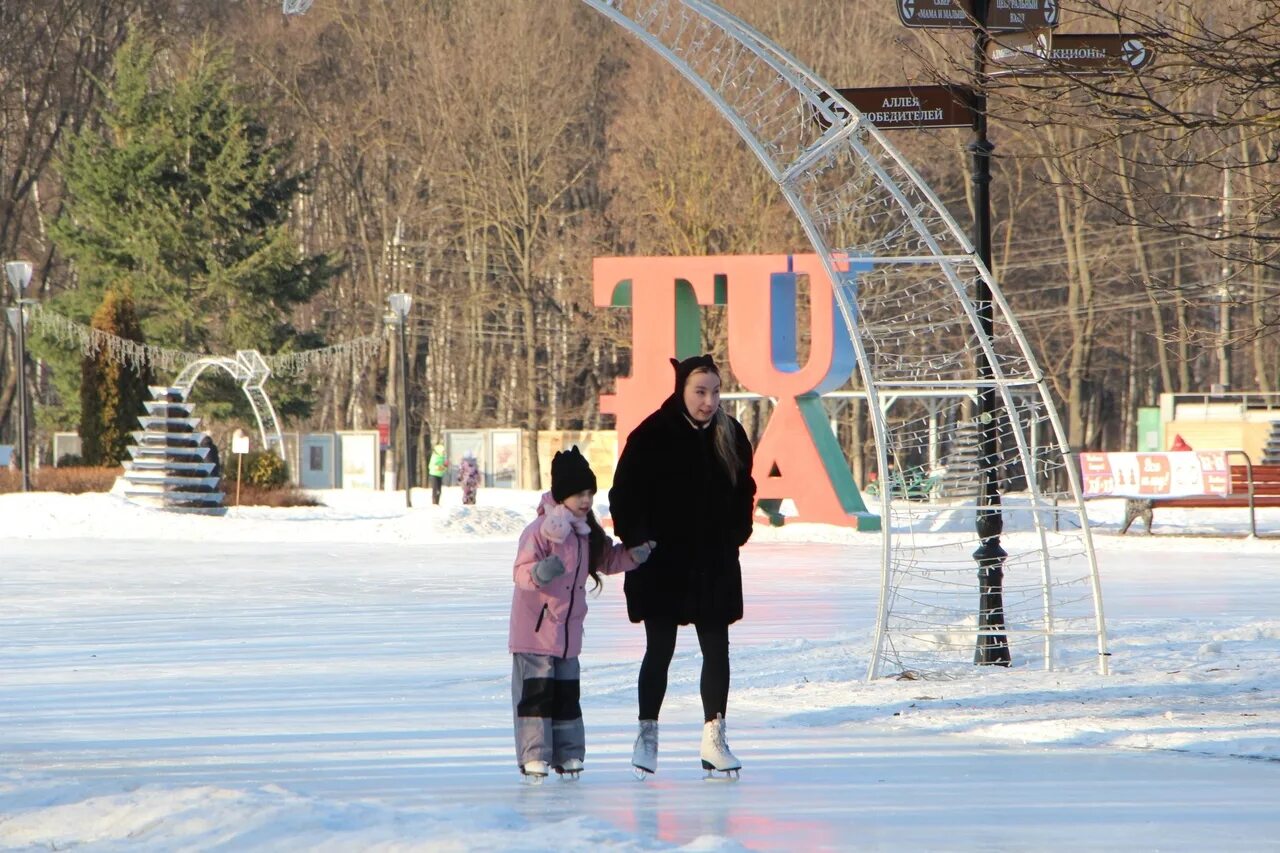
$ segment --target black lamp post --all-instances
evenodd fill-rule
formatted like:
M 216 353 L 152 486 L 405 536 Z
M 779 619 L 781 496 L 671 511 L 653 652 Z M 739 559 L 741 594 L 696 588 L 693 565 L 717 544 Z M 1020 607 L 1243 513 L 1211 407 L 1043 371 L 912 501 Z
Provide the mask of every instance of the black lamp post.
M 29 414 L 27 408 L 25 332 L 24 307 L 27 301 L 23 296 L 32 276 L 32 264 L 25 261 L 10 261 L 5 264 L 6 276 L 16 292 L 16 305 L 7 309 L 7 318 L 16 335 L 18 356 L 18 373 L 17 390 L 19 401 L 19 425 L 18 446 L 22 477 L 22 489 L 25 493 L 31 490 L 31 469 L 29 455 Z
M 399 330 L 400 389 L 401 417 L 400 431 L 401 437 L 401 449 L 405 473 L 405 489 L 406 507 L 412 508 L 411 492 L 413 485 L 413 466 L 409 453 L 408 424 L 408 366 L 406 328 L 408 316 L 412 306 L 412 297 L 409 293 L 399 292 L 388 295 L 388 300 Z
M 1004 626 L 1003 601 L 1003 568 L 1007 553 L 1000 545 L 1002 529 L 1001 500 L 998 488 L 997 469 L 999 462 L 996 388 L 990 385 L 980 390 L 978 402 L 980 484 L 976 529 L 980 544 L 972 556 L 978 564 L 979 594 L 978 633 L 974 662 L 978 664 L 1010 666 L 1011 658 Z M 986 29 L 989 0 L 973 0 L 972 11 L 975 22 L 974 57 L 976 81 L 972 140 L 967 147 L 972 157 L 972 178 L 975 213 L 973 237 L 977 253 L 989 271 L 992 266 L 991 237 L 990 161 L 994 146 L 987 137 L 986 55 L 989 35 Z M 990 341 L 994 330 L 992 293 L 985 279 L 980 276 L 976 281 L 974 299 L 982 333 Z M 976 354 L 978 374 L 982 379 L 991 380 L 994 373 L 983 349 L 978 347 Z

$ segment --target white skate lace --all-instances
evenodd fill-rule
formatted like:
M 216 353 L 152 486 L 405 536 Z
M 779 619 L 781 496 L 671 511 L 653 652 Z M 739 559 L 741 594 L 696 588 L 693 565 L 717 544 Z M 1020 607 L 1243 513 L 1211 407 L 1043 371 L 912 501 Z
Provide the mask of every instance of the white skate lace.
M 712 738 L 714 746 L 718 751 L 723 753 L 729 751 L 727 743 L 724 722 L 721 720 L 713 727 Z

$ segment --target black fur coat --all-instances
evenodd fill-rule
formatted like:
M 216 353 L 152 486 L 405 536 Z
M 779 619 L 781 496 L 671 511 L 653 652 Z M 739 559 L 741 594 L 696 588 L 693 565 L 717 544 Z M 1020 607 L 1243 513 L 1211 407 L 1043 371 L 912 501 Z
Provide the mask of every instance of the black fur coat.
M 729 624 L 741 618 L 743 611 L 742 581 L 738 552 L 751 535 L 755 485 L 751 475 L 752 448 L 745 432 L 736 419 L 727 421 L 735 434 L 740 460 L 737 483 L 733 484 L 714 451 L 715 426 L 699 430 L 686 418 L 682 400 L 674 394 L 630 434 L 619 460 L 609 498 L 614 531 L 628 548 L 650 539 L 657 543 L 648 561 L 625 576 L 624 586 L 630 621 L 640 622 L 652 616 L 681 623 Z

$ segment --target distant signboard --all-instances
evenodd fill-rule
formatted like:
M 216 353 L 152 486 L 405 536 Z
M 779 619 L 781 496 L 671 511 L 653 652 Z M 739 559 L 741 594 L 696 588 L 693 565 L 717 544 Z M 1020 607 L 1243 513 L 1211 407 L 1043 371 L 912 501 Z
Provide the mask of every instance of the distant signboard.
M 988 0 L 986 29 L 992 31 L 1012 31 L 1056 28 L 1059 22 L 1059 0 Z M 964 29 L 976 26 L 973 0 L 896 0 L 900 22 L 910 28 L 947 28 Z
M 379 438 L 379 446 L 381 450 L 388 450 L 391 446 L 391 438 L 392 410 L 390 405 L 386 404 L 376 404 L 376 418 L 377 430 Z
M 1225 451 L 1181 451 L 1177 452 L 1158 452 L 1080 453 L 1083 492 L 1085 497 L 1131 497 L 1142 498 L 1229 494 L 1231 477 Z
M 973 123 L 970 93 L 962 87 L 933 85 L 886 87 L 838 89 L 839 94 L 851 103 L 869 120 L 882 129 L 906 129 L 968 127 Z

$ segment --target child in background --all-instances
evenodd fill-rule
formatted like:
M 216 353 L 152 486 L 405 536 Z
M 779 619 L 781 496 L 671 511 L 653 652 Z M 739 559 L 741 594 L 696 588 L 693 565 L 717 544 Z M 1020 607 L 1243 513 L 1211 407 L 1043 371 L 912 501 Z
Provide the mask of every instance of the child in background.
M 517 761 L 523 775 L 538 783 L 552 769 L 575 778 L 583 769 L 585 734 L 580 705 L 580 655 L 587 604 L 585 598 L 587 576 L 600 588 L 600 576 L 633 570 L 647 559 L 654 543 L 646 541 L 630 549 L 612 542 L 590 510 L 597 485 L 595 475 L 576 446 L 555 454 L 551 465 L 552 490 L 543 495 L 535 519 L 521 534 L 514 566 L 515 587 L 510 620 L 509 649 L 513 656 L 512 687 Z
M 462 492 L 462 504 L 467 505 L 474 505 L 476 501 L 476 494 L 480 479 L 479 467 L 473 451 L 468 450 L 459 464 L 458 476 Z

